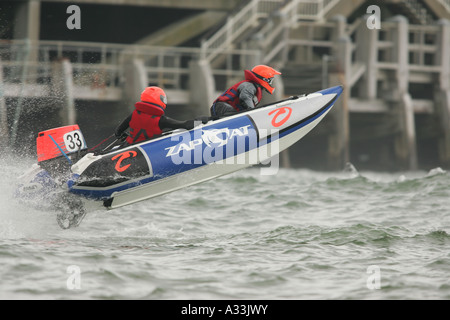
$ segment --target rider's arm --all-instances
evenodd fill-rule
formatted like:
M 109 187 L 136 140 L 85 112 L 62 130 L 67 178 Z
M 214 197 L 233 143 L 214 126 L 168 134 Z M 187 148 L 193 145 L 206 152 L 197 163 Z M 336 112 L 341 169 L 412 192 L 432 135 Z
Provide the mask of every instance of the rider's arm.
M 117 127 L 115 131 L 115 135 L 117 138 L 121 137 L 124 132 L 128 129 L 130 121 L 131 121 L 132 114 L 131 113 L 128 117 L 123 120 L 121 124 Z
M 165 116 L 161 116 L 159 123 L 159 126 L 161 130 L 168 129 L 178 129 L 182 128 L 188 130 L 192 129 L 194 126 L 194 120 L 181 121 L 173 119 L 169 117 Z
M 246 109 L 252 109 L 256 106 L 253 99 L 255 95 L 257 90 L 255 86 L 251 83 L 247 82 L 243 82 L 238 88 L 239 92 L 240 105 Z

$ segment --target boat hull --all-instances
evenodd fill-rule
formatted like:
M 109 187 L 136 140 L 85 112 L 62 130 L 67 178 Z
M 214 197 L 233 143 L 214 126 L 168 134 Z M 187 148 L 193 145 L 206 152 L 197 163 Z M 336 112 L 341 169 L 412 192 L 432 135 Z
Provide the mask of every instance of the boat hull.
M 89 154 L 72 166 L 73 176 L 68 183 L 69 191 L 73 194 L 104 202 L 104 206 L 112 209 L 158 196 L 259 164 L 265 164 L 261 169 L 263 174 L 275 174 L 278 168 L 277 158 L 280 152 L 288 148 L 306 135 L 326 116 L 342 92 L 342 87 L 338 86 L 300 97 L 295 97 L 267 106 L 243 113 L 202 124 L 189 131 L 181 130 L 159 138 L 131 146 L 99 156 Z

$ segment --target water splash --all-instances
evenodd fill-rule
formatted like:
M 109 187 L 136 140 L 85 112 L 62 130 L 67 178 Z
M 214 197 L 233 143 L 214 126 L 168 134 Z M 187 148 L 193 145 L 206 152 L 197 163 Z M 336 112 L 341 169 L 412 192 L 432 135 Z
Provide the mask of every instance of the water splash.
M 46 234 L 50 230 L 57 230 L 54 217 L 52 213 L 47 211 L 37 209 L 34 207 L 20 202 L 15 198 L 14 193 L 18 185 L 18 177 L 30 167 L 35 159 L 10 155 L 0 155 L 0 204 L 0 239 L 42 236 Z
M 359 176 L 360 174 L 353 164 L 349 162 L 347 162 L 342 172 L 349 173 L 353 176 Z

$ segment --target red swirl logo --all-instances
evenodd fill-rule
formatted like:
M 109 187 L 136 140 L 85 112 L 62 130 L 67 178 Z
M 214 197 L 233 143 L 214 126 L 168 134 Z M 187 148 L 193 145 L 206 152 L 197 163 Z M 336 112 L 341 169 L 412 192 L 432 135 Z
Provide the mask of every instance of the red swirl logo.
M 122 172 L 126 170 L 130 167 L 131 164 L 128 164 L 124 166 L 121 166 L 123 160 L 128 158 L 131 157 L 135 157 L 137 154 L 137 152 L 133 151 L 125 151 L 127 152 L 123 152 L 111 158 L 112 161 L 119 159 L 118 160 L 115 166 L 115 170 L 119 172 Z
M 273 114 L 275 114 L 272 119 L 272 120 L 271 124 L 275 127 L 278 127 L 284 124 L 290 118 L 292 111 L 293 110 L 289 107 L 282 107 L 272 111 L 268 114 L 269 116 Z M 281 120 L 279 120 L 277 119 L 281 116 L 282 116 Z

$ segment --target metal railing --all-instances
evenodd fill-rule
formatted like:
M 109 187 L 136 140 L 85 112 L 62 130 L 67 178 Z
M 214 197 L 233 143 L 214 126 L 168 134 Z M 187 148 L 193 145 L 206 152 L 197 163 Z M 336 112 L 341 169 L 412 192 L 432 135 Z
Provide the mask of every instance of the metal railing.
M 53 75 L 53 64 L 59 60 L 64 59 L 69 60 L 72 64 L 74 79 L 74 84 L 80 85 L 107 86 L 118 86 L 118 80 L 121 76 L 121 72 L 119 64 L 120 52 L 124 50 L 124 46 L 99 43 L 75 42 L 53 41 L 45 41 L 33 42 L 25 40 L 0 41 L 0 55 L 3 72 L 3 81 L 7 83 L 22 83 L 24 79 L 18 77 L 24 68 L 28 68 L 25 81 L 40 84 L 49 84 Z
M 208 39 L 202 42 L 201 46 L 202 54 L 202 58 L 210 62 L 215 58 L 226 50 L 228 50 L 233 47 L 233 42 L 247 30 L 256 25 L 259 18 L 264 17 L 268 15 L 279 7 L 285 1 L 279 0 L 252 0 L 236 14 L 228 18 L 224 26 L 220 29 Z
M 302 19 L 315 21 L 322 20 L 328 11 L 338 3 L 341 1 L 339 0 L 308 0 L 304 1 L 300 0 L 296 0 L 292 1 L 295 7 L 294 11 L 295 13 L 295 20 L 297 21 Z
M 236 14 L 229 17 L 223 27 L 220 29 L 208 39 L 203 42 L 201 46 L 202 50 L 202 58 L 210 62 L 212 61 L 223 53 L 236 45 L 235 41 L 246 31 L 257 26 L 261 18 L 267 18 L 278 12 L 283 12 L 285 21 L 282 28 L 286 28 L 289 24 L 296 23 L 300 20 L 319 20 L 323 18 L 328 11 L 341 0 L 252 0 Z M 280 27 L 272 32 L 263 26 L 263 32 L 273 39 L 280 31 Z
M 263 58 L 262 63 L 268 64 L 281 54 L 282 55 L 278 62 L 282 61 L 286 62 L 288 58 L 287 56 L 290 46 L 295 44 L 288 38 L 288 34 L 286 31 L 293 27 L 297 27 L 299 21 L 303 20 L 302 24 L 306 25 L 314 23 L 323 18 L 328 11 L 341 0 L 315 0 L 299 1 L 293 0 L 283 7 L 279 12 L 280 19 L 276 22 L 272 21 L 259 31 L 263 40 L 261 44 L 263 52 Z M 328 27 L 327 23 L 323 23 L 320 27 Z M 333 24 L 331 28 L 335 27 Z M 328 44 L 324 46 L 329 46 Z
M 118 88 L 124 85 L 126 62 L 137 59 L 142 60 L 149 83 L 166 88 L 181 89 L 188 89 L 190 72 L 190 61 L 199 59 L 203 51 L 199 48 L 183 47 L 171 47 L 136 45 L 129 45 L 102 43 L 59 41 L 45 41 L 33 42 L 22 40 L 0 41 L 0 56 L 4 83 L 18 83 L 50 84 L 54 71 L 53 64 L 64 58 L 71 62 L 73 73 L 73 83 L 78 86 L 89 87 L 93 89 L 106 88 Z M 226 58 L 230 63 L 212 69 L 213 76 L 217 79 L 219 84 L 226 82 L 231 78 L 242 75 L 243 66 L 242 61 L 246 59 L 254 59 L 260 53 L 256 50 L 233 49 L 226 52 Z M 224 88 L 216 88 L 221 91 Z

